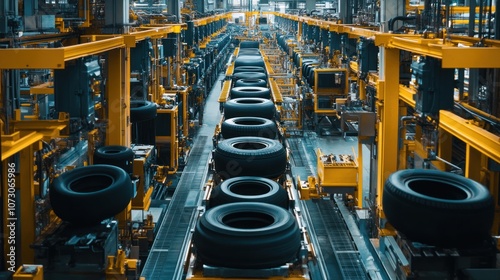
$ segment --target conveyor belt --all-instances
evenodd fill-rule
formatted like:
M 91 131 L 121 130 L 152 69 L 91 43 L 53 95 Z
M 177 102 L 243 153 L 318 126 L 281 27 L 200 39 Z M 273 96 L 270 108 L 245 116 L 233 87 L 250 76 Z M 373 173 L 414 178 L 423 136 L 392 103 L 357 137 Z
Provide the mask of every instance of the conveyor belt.
M 289 147 L 291 151 L 291 155 L 292 165 L 295 167 L 304 167 L 305 165 L 301 150 L 300 143 L 301 143 L 300 139 L 296 138 L 289 138 L 287 141 L 289 145 Z
M 330 243 L 333 248 L 335 256 L 341 271 L 342 279 L 368 279 L 359 258 L 359 253 L 353 242 L 352 238 L 344 221 L 340 213 L 337 209 L 334 209 L 334 203 L 330 200 L 321 200 L 315 205 L 318 209 L 318 215 L 323 224 L 328 230 L 328 236 Z M 311 207 L 308 208 L 311 214 Z
M 320 199 L 315 201 L 303 201 L 302 205 L 307 208 L 302 211 L 307 212 L 308 221 L 307 222 L 312 228 L 310 232 L 314 234 L 313 239 L 321 258 L 318 272 L 311 270 L 313 279 L 320 279 L 326 277 L 329 279 L 368 279 L 360 261 L 359 252 L 354 244 L 347 227 L 343 220 L 340 212 L 336 210 L 333 201 Z M 291 150 L 292 163 L 299 163 L 300 166 L 293 166 L 292 170 L 297 171 L 303 180 L 308 176 L 316 173 L 316 160 L 315 151 L 316 145 L 311 138 L 305 137 L 300 139 L 294 138 L 287 139 Z
M 188 163 L 184 169 L 177 187 L 167 211 L 162 221 L 148 258 L 144 266 L 142 276 L 149 280 L 180 279 L 183 273 L 183 264 L 186 241 L 196 213 L 198 196 L 202 185 L 205 181 L 205 177 L 207 173 L 207 164 L 211 149 L 211 145 L 207 145 L 207 136 L 199 136 L 195 142 L 190 154 Z

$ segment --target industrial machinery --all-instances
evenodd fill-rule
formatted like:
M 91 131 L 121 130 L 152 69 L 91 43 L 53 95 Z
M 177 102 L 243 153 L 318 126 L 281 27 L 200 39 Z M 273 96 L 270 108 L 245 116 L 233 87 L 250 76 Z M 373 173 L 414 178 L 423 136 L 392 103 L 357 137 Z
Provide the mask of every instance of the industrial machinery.
M 0 269 L 14 279 L 222 279 L 254 278 L 271 279 L 500 279 L 498 261 L 500 222 L 500 150 L 499 61 L 500 53 L 498 13 L 496 1 L 372 1 L 258 1 L 174 1 L 156 0 L 134 1 L 98 0 L 18 1 L 10 0 L 0 3 L 0 106 L 2 227 L 4 235 Z
M 156 224 L 165 210 L 165 204 L 156 202 L 165 199 L 176 173 L 185 164 L 191 145 L 190 139 L 196 131 L 206 95 L 213 85 L 226 59 L 230 35 L 217 35 L 224 26 L 225 14 L 208 15 L 201 21 L 192 17 L 189 33 L 198 35 L 193 40 L 195 44 L 212 36 L 212 42 L 202 46 L 190 46 L 197 54 L 192 63 L 183 61 L 184 51 L 180 35 L 188 29 L 179 23 L 180 18 L 161 14 L 163 5 L 137 5 L 131 2 L 90 1 L 26 2 L 9 1 L 1 4 L 1 49 L 8 52 L 22 48 L 27 53 L 15 55 L 2 53 L 2 57 L 12 57 L 1 65 L 2 143 L 2 162 L 4 173 L 1 178 L 17 178 L 11 189 L 24 189 L 13 197 L 12 212 L 18 214 L 19 222 L 13 224 L 12 232 L 18 232 L 11 244 L 17 244 L 12 251 L 6 242 L 4 249 L 18 253 L 10 268 L 4 268 L 20 275 L 30 271 L 30 267 L 21 264 L 37 263 L 43 266 L 44 279 L 58 279 L 88 275 L 95 279 L 139 279 L 142 261 L 147 257 L 158 230 Z M 135 188 L 127 206 L 106 216 L 102 223 L 80 224 L 59 219 L 53 211 L 55 198 L 53 181 L 71 170 L 78 170 L 95 164 L 115 165 L 126 171 L 127 181 Z M 105 179 L 109 174 L 101 178 L 102 188 L 111 189 L 113 184 Z M 104 206 L 95 200 L 87 202 L 97 210 Z M 28 63 L 17 64 L 23 56 Z M 96 190 L 87 190 L 89 198 Z M 205 30 L 199 37 L 198 30 Z M 30 205 L 27 209 L 19 205 Z

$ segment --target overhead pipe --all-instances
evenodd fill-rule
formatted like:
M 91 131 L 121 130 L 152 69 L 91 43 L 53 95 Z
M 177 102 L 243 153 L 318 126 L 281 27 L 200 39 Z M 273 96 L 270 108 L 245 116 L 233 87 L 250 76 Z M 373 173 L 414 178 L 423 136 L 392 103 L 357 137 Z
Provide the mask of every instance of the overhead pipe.
M 500 124 L 500 118 L 497 117 L 493 115 L 483 111 L 475 107 L 474 107 L 463 101 L 462 101 L 455 102 L 456 105 L 465 110 L 469 112 L 468 113 L 476 115 L 484 120 L 486 120 L 491 123 Z

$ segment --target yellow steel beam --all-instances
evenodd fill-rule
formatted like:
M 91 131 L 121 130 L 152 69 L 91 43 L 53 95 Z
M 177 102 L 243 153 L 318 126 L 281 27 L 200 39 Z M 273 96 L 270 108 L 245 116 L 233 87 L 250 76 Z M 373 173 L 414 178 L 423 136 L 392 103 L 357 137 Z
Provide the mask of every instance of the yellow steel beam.
M 187 137 L 189 134 L 189 121 L 188 116 L 189 110 L 187 98 L 189 93 L 187 88 L 185 88 L 181 90 L 167 90 L 166 92 L 174 93 L 180 95 L 180 98 L 182 102 L 182 131 L 184 136 Z
M 200 26 L 202 26 L 215 21 L 219 20 L 223 18 L 227 18 L 231 16 L 231 14 L 229 13 L 225 13 L 227 14 L 217 15 L 211 16 L 199 19 L 193 20 L 194 25 L 195 27 Z
M 500 163 L 500 137 L 472 124 L 467 120 L 460 117 L 450 112 L 441 110 L 439 116 L 439 127 L 443 129 L 493 160 Z
M 125 41 L 123 37 L 112 38 L 98 41 L 71 46 L 63 47 L 64 51 L 64 60 L 66 61 L 88 56 L 90 55 L 99 54 L 111 50 L 125 47 Z
M 53 82 L 45 82 L 47 83 L 42 83 L 42 84 L 31 87 L 30 88 L 30 94 L 54 94 Z
M 108 126 L 106 130 L 106 145 L 115 145 L 130 146 L 131 140 L 131 134 L 130 130 L 131 126 L 130 119 L 130 70 L 129 48 L 112 50 L 109 54 L 109 62 L 108 77 L 109 77 L 106 89 L 106 95 L 108 102 L 107 110 L 108 120 Z
M 383 45 L 388 48 L 395 48 L 411 52 L 417 54 L 429 56 L 441 59 L 443 68 L 500 68 L 500 60 L 490 58 L 500 57 L 500 41 L 496 40 L 485 40 L 481 41 L 488 47 L 473 47 L 473 45 L 479 43 L 480 39 L 463 36 L 452 35 L 445 41 L 442 39 L 424 39 L 421 35 L 407 34 L 396 34 L 382 33 L 374 30 L 374 27 L 365 27 L 353 25 L 341 24 L 333 22 L 320 20 L 308 17 L 290 16 L 277 13 L 279 16 L 299 22 L 305 22 L 310 25 L 318 26 L 333 32 L 342 33 L 347 33 L 351 38 L 362 37 L 373 37 L 377 46 Z M 467 46 L 468 47 L 458 47 L 459 44 Z M 301 31 L 301 25 L 299 25 L 299 34 Z
M 481 42 L 483 44 L 487 46 L 496 47 L 500 47 L 500 40 L 484 39 L 482 39 L 474 37 L 455 35 L 450 34 L 448 36 L 452 42 L 457 43 L 461 43 L 470 46 L 477 44 Z
M 178 106 L 171 109 L 170 114 L 171 115 L 170 120 L 170 127 L 171 129 L 170 134 L 172 138 L 170 145 L 170 172 L 174 172 L 168 174 L 174 174 L 177 172 L 179 164 L 179 138 L 177 137 L 178 133 Z M 183 120 L 187 126 L 188 119 Z M 187 137 L 188 133 L 183 136 Z M 188 115 L 185 112 L 184 115 Z M 187 131 L 189 129 L 184 129 Z M 187 108 L 187 105 L 184 106 Z M 185 95 L 187 95 L 187 91 L 186 93 Z
M 14 132 L 13 134 L 7 135 L 1 135 L 1 148 L 2 146 L 1 161 L 5 160 L 24 149 L 34 144 L 43 139 L 43 134 L 36 132 L 32 132 L 23 136 L 22 137 L 20 132 Z
M 377 94 L 379 100 L 377 106 L 378 115 L 380 119 L 378 123 L 378 137 L 377 142 L 382 144 L 377 145 L 377 161 L 378 165 L 377 174 L 377 205 L 382 208 L 382 196 L 384 183 L 391 174 L 397 170 L 398 146 L 399 137 L 398 133 L 399 121 L 399 71 L 392 71 L 399 68 L 400 64 L 400 51 L 395 49 L 382 48 L 381 53 L 381 66 L 382 70 L 380 74 L 379 87 Z
M 346 33 L 350 35 L 348 36 L 352 38 L 361 37 L 367 37 L 367 38 L 376 36 L 377 35 L 381 33 L 373 29 L 373 27 L 364 27 L 358 26 L 344 25 L 340 25 L 338 31 L 336 32 L 341 33 Z
M 130 34 L 122 35 L 111 34 L 109 35 L 84 35 L 80 37 L 84 40 L 86 39 L 88 43 L 89 42 L 99 41 L 112 38 L 119 38 L 123 37 L 124 42 L 127 47 L 134 47 L 136 42 L 144 40 L 147 38 L 157 39 L 166 37 L 168 34 L 175 33 L 180 33 L 182 29 L 188 26 L 185 24 L 168 24 L 166 25 L 145 25 L 138 28 L 138 31 L 132 32 Z
M 481 183 L 482 179 L 481 172 L 484 165 L 482 163 L 482 156 L 481 152 L 470 145 L 466 143 L 466 152 L 465 169 L 464 176 L 468 178 Z
M 460 47 L 456 46 L 450 42 L 443 43 L 443 39 L 425 39 L 420 37 L 408 36 L 402 37 L 389 34 L 387 35 L 377 35 L 375 41 L 375 45 L 383 45 L 389 48 L 396 48 L 402 50 L 408 51 L 413 53 L 441 59 L 443 68 L 500 68 L 500 60 L 490 58 L 500 57 L 500 47 Z
M 464 14 L 464 13 L 468 14 L 470 11 L 470 7 L 468 6 L 450 6 L 450 12 L 452 15 L 459 14 Z M 417 10 L 423 11 L 425 7 L 424 5 L 409 5 L 407 2 L 406 7 L 407 12 L 408 11 Z M 487 12 L 489 11 L 489 7 L 483 7 L 483 12 Z M 481 8 L 477 7 L 475 9 L 475 13 L 479 13 L 480 9 Z M 492 7 L 492 9 L 491 9 L 493 13 L 496 11 L 496 7 Z M 444 10 L 445 6 L 440 7 Z
M 44 48 L 30 49 L 26 48 L 0 49 L 0 69 L 63 69 L 65 65 L 65 61 L 73 60 L 79 58 L 101 53 L 114 49 L 126 47 L 124 37 L 116 37 L 72 46 L 57 48 Z
M 26 120 L 18 121 L 11 121 L 14 127 L 14 131 L 28 132 L 35 131 L 42 135 L 46 138 L 56 138 L 61 136 L 60 133 L 62 131 L 66 128 L 69 123 L 69 120 Z
M 500 47 L 472 47 L 468 48 L 450 47 L 444 47 L 442 50 L 442 67 L 445 68 L 500 68 L 500 59 L 495 59 L 500 57 Z
M 413 97 L 415 93 L 415 91 L 404 85 L 399 84 L 399 99 L 403 101 L 407 104 L 415 108 L 416 103 Z
M 39 141 L 37 141 L 32 145 L 30 145 L 24 149 L 21 150 L 19 154 L 19 173 L 20 173 L 18 186 L 20 190 L 20 200 L 22 207 L 20 207 L 20 213 L 18 222 L 22 224 L 22 229 L 20 232 L 20 236 L 21 258 L 19 259 L 19 263 L 33 263 L 35 260 L 35 254 L 34 250 L 30 245 L 34 243 L 36 236 L 36 229 L 35 216 L 37 212 L 35 209 L 35 192 L 33 176 L 34 172 L 34 151 L 41 149 Z
M 264 58 L 265 68 L 268 75 L 273 75 L 274 73 L 274 71 L 269 62 L 269 60 L 267 56 L 264 56 Z
M 223 85 L 218 102 L 223 103 L 224 103 L 228 100 L 231 87 L 231 80 L 225 80 L 223 83 Z
M 375 40 L 376 45 L 383 45 L 389 48 L 394 48 L 432 57 L 441 58 L 441 50 L 443 45 L 438 45 L 443 40 L 435 39 L 426 39 L 419 37 L 410 38 L 406 37 L 397 37 L 390 34 L 385 35 L 387 36 L 377 36 Z
M 183 27 L 187 29 L 187 24 L 167 24 L 169 25 L 149 26 L 140 26 L 139 31 L 133 32 L 125 36 L 133 36 L 137 42 L 147 38 L 151 38 L 155 39 L 162 38 L 171 33 L 180 33 Z
M 270 87 L 271 89 L 272 97 L 275 103 L 281 103 L 283 102 L 283 98 L 280 90 L 274 78 L 269 78 Z

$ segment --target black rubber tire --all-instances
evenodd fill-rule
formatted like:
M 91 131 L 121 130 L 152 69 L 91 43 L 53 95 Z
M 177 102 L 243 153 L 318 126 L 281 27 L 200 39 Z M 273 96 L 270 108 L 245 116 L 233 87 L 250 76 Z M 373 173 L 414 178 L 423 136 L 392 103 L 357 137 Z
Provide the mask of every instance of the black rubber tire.
M 225 180 L 212 190 L 210 198 L 210 208 L 229 203 L 240 202 L 259 202 L 272 204 L 283 208 L 288 209 L 289 205 L 288 195 L 285 189 L 276 182 L 266 178 L 250 176 L 244 176 L 240 177 L 237 177 Z
M 251 56 L 262 56 L 262 54 L 259 49 L 255 48 L 242 48 L 244 49 L 240 49 L 238 53 L 238 56 L 242 56 L 246 55 Z
M 249 116 L 258 117 L 262 117 L 268 119 L 274 119 L 276 109 L 273 102 L 268 99 L 258 98 L 239 98 L 235 99 L 232 99 L 224 103 L 224 115 L 226 119 L 237 117 Z
M 140 100 L 134 100 L 130 101 L 130 120 L 132 123 L 144 121 L 153 119 L 156 117 L 157 111 L 156 104 L 152 102 L 148 101 Z
M 271 97 L 271 93 L 269 88 L 261 87 L 233 87 L 230 91 L 230 97 L 233 99 L 237 98 L 254 97 L 259 98 L 270 99 Z
M 226 139 L 219 142 L 213 156 L 217 174 L 223 179 L 227 179 L 240 176 L 258 176 L 272 179 L 281 176 L 285 171 L 287 163 L 287 158 L 286 151 L 282 144 L 275 140 L 259 137 L 234 137 L 236 138 Z
M 237 57 L 246 56 L 258 57 L 262 58 L 262 54 L 260 52 L 256 51 L 247 52 L 245 51 L 241 51 L 239 52 Z
M 233 73 L 232 78 L 233 76 L 233 80 L 238 81 L 236 80 L 243 79 L 262 79 L 267 81 L 267 76 L 265 73 L 255 72 L 239 72 L 237 73 Z
M 296 261 L 301 247 L 301 234 L 293 215 L 288 211 L 280 207 L 266 203 L 250 202 L 236 202 L 215 207 L 208 210 L 202 215 L 195 228 L 193 235 L 193 241 L 197 258 L 203 264 L 219 267 L 255 269 L 278 267 L 287 263 Z
M 267 73 L 266 69 L 264 67 L 256 66 L 241 66 L 234 68 L 233 73 L 246 72 L 254 72 L 263 73 Z
M 244 41 L 240 42 L 240 46 L 239 44 L 240 49 L 250 48 L 254 48 L 258 49 L 259 47 L 259 42 L 257 41 Z
M 265 64 L 263 58 L 259 56 L 243 55 L 241 55 L 237 57 L 234 62 L 234 66 L 235 68 L 241 66 L 256 66 L 265 67 Z
M 262 137 L 270 139 L 275 139 L 277 135 L 277 128 L 276 124 L 272 121 L 268 119 L 257 117 L 236 117 L 234 118 L 226 119 L 221 125 L 221 133 L 224 139 L 228 139 L 236 137 L 247 136 Z
M 246 87 L 250 86 L 261 87 L 267 87 L 267 81 L 263 79 L 249 79 L 245 78 L 243 79 L 239 79 L 234 83 L 234 87 Z
M 466 246 L 475 246 L 490 237 L 489 233 L 493 222 L 494 212 L 494 201 L 488 190 L 480 184 L 472 180 L 455 174 L 434 170 L 414 169 L 416 170 L 402 170 L 391 174 L 385 184 L 383 195 L 383 210 L 388 220 L 396 229 L 410 240 L 440 247 L 453 247 L 460 248 Z
M 107 164 L 119 167 L 125 170 L 129 174 L 133 174 L 133 166 L 134 154 L 131 148 L 126 147 L 124 146 L 113 145 L 109 146 L 104 146 L 99 148 L 94 152 L 93 161 L 94 164 Z
M 133 186 L 129 175 L 122 169 L 118 167 L 110 165 L 94 165 L 77 168 L 64 173 L 54 179 L 49 192 L 50 201 L 53 210 L 56 215 L 63 220 L 76 225 L 87 225 L 98 224 L 103 220 L 114 216 L 122 211 L 129 203 L 133 196 Z

